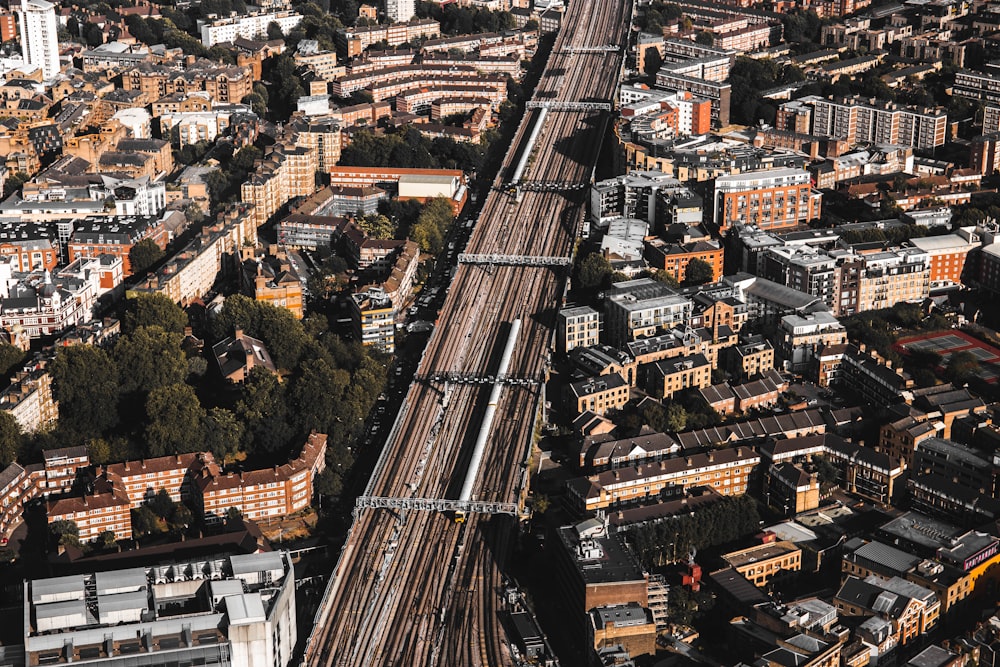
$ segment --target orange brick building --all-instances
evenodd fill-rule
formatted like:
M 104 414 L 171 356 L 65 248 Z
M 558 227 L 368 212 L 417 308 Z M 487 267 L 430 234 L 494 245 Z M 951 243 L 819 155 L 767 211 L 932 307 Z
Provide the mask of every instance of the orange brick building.
M 955 233 L 941 236 L 933 236 L 922 238 L 916 238 L 912 240 L 913 245 L 927 253 L 929 257 L 930 279 L 932 284 L 950 283 L 961 284 L 968 254 L 974 249 L 979 247 L 979 237 L 975 231 L 959 230 Z
M 228 509 L 233 508 L 239 509 L 244 518 L 255 520 L 279 518 L 306 508 L 311 504 L 315 477 L 325 469 L 327 435 L 313 433 L 307 440 L 299 457 L 287 464 L 269 469 L 223 475 L 209 467 L 203 468 L 195 481 L 193 499 L 196 508 L 202 512 L 207 523 L 224 520 Z
M 165 250 L 169 239 L 169 232 L 159 219 L 133 216 L 119 216 L 108 219 L 92 217 L 83 221 L 72 234 L 67 245 L 70 263 L 81 257 L 97 257 L 105 253 L 122 259 L 124 277 L 132 275 L 131 264 L 129 255 L 133 246 L 140 241 L 147 238 L 151 239 L 161 250 Z
M 88 542 L 98 538 L 104 531 L 112 531 L 117 539 L 128 539 L 132 537 L 131 517 L 130 513 L 131 507 L 128 496 L 120 486 L 110 485 L 105 492 L 87 496 L 64 498 L 48 502 L 46 506 L 48 520 L 50 524 L 56 521 L 65 520 L 74 522 L 79 530 L 79 538 L 81 542 Z
M 166 490 L 174 502 L 179 502 L 188 497 L 188 487 L 189 475 L 196 474 L 201 468 L 215 465 L 214 459 L 210 453 L 189 453 L 111 464 L 102 469 L 104 476 L 124 491 L 128 498 L 131 508 L 136 508 L 161 490 Z
M 0 243 L 0 255 L 12 257 L 12 266 L 16 271 L 28 272 L 39 269 L 54 270 L 58 264 L 58 251 L 49 240 L 43 239 L 21 241 L 7 241 Z
M 714 197 L 714 222 L 723 233 L 736 223 L 755 225 L 764 230 L 797 227 L 819 217 L 821 212 L 822 194 L 813 190 L 810 173 L 806 170 L 793 168 L 781 168 L 723 176 L 716 179 Z
M 687 266 L 692 260 L 697 259 L 705 262 L 712 267 L 712 283 L 722 279 L 724 252 L 720 244 L 714 241 L 699 241 L 683 244 L 672 244 L 656 239 L 646 243 L 646 258 L 651 267 L 665 271 L 680 282 L 686 278 Z

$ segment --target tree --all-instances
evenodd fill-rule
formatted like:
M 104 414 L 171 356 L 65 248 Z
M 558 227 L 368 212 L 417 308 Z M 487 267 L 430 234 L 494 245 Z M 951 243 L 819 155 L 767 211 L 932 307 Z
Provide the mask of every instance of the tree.
M 244 426 L 232 411 L 216 406 L 208 411 L 203 421 L 202 428 L 205 449 L 212 453 L 216 460 L 221 464 L 234 457 L 240 450 L 245 432 Z
M 117 542 L 115 532 L 111 530 L 101 531 L 97 538 L 98 546 L 103 549 L 109 549 L 116 546 Z
M 323 358 L 303 362 L 300 376 L 296 381 L 291 393 L 290 405 L 302 430 L 307 433 L 313 430 L 328 433 L 334 428 L 336 419 L 343 421 L 341 398 L 351 382 L 350 373 L 336 368 Z
M 714 35 L 709 31 L 703 30 L 698 33 L 695 38 L 695 41 L 700 44 L 711 46 L 714 44 Z
M 168 519 L 174 513 L 175 503 L 166 489 L 162 488 L 144 503 L 154 514 L 163 519 Z
M 837 468 L 829 459 L 824 456 L 813 456 L 812 461 L 815 467 L 818 481 L 826 485 L 834 485 L 838 482 L 839 472 Z
M 131 510 L 131 520 L 133 533 L 139 536 L 144 536 L 161 532 L 160 522 L 155 513 L 147 505 L 140 505 L 139 507 Z
M 681 285 L 673 274 L 665 270 L 653 270 L 649 277 L 657 281 L 665 284 L 671 287 L 678 287 Z
M 32 177 L 24 172 L 17 172 L 8 177 L 4 183 L 3 196 L 5 199 L 15 192 L 20 191 L 24 183 L 28 181 Z
M 95 24 L 88 24 L 84 31 L 84 38 L 87 45 L 92 48 L 100 45 L 104 43 L 104 35 L 100 27 Z
M 314 487 L 318 495 L 334 498 L 339 497 L 343 490 L 343 476 L 328 465 L 316 478 Z
M 84 438 L 100 436 L 118 423 L 117 403 L 118 393 L 117 364 L 104 350 L 88 345 L 75 345 L 58 349 L 56 356 L 50 367 L 53 397 L 59 404 L 59 427 Z
M 4 342 L 0 344 L 0 374 L 5 376 L 11 373 L 12 369 L 22 363 L 25 357 L 25 353 L 19 348 Z
M 284 34 L 280 27 L 276 22 L 272 21 L 267 25 L 266 33 L 268 40 L 280 40 L 284 38 Z
M 980 366 L 978 359 L 971 352 L 965 351 L 960 351 L 951 355 L 948 361 L 945 372 L 946 376 L 953 382 L 958 383 L 962 383 L 967 381 L 973 376 L 979 372 Z
M 138 327 L 131 335 L 121 337 L 114 348 L 114 355 L 120 371 L 121 392 L 148 392 L 156 388 L 182 383 L 187 374 L 187 362 L 180 346 L 181 336 L 155 325 Z
M 16 460 L 22 440 L 22 431 L 20 426 L 12 414 L 8 410 L 0 411 L 0 469 L 4 469 Z
M 202 446 L 201 427 L 205 413 L 192 387 L 186 384 L 179 383 L 155 388 L 149 394 L 146 405 L 147 414 L 149 419 L 146 434 L 148 455 L 153 457 L 171 454 L 198 451 Z
M 245 425 L 248 437 L 245 441 L 255 450 L 273 452 L 287 446 L 294 434 L 294 430 L 288 422 L 288 410 L 285 400 L 285 386 L 280 383 L 275 375 L 259 367 L 254 367 L 248 374 L 243 386 L 243 397 L 236 405 L 236 413 L 240 421 Z
M 68 520 L 56 520 L 48 524 L 48 531 L 51 544 L 65 547 L 71 545 L 78 546 L 80 542 L 79 537 L 79 527 L 74 521 Z
M 411 231 L 411 238 L 418 243 L 423 251 L 438 254 L 444 247 L 444 240 L 447 234 L 448 230 L 454 219 L 454 213 L 449 200 L 438 196 L 427 203 L 418 218 Z
M 227 525 L 232 525 L 243 520 L 243 515 L 241 510 L 237 507 L 233 506 L 234 507 L 229 507 L 226 511 L 226 515 L 225 519 Z
M 372 215 L 365 215 L 358 220 L 358 226 L 367 233 L 369 237 L 376 239 L 390 239 L 394 238 L 396 231 L 396 226 L 387 216 L 380 214 L 374 214 Z
M 644 65 L 643 72 L 649 76 L 654 77 L 663 64 L 663 59 L 658 49 L 654 47 L 647 47 L 644 53 Z
M 126 300 L 126 310 L 123 322 L 123 327 L 126 334 L 130 334 L 140 327 L 156 325 L 169 332 L 183 333 L 188 323 L 188 316 L 181 308 L 168 297 L 160 293 L 141 293 Z
M 135 244 L 130 250 L 129 255 L 130 271 L 134 274 L 143 274 L 151 267 L 163 258 L 164 252 L 152 239 L 146 238 Z
M 582 290 L 587 291 L 601 288 L 612 272 L 611 266 L 607 259 L 598 253 L 592 253 L 584 258 L 580 264 L 577 276 L 577 287 Z
M 714 279 L 714 269 L 710 264 L 700 259 L 696 258 L 689 261 L 686 268 L 685 277 L 685 284 L 692 285 L 699 285 L 707 283 Z

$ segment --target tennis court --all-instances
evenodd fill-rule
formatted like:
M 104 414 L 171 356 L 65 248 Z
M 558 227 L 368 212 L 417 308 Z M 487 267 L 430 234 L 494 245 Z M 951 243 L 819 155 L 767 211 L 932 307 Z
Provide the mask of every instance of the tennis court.
M 925 352 L 938 354 L 941 358 L 941 362 L 938 368 L 943 371 L 952 355 L 959 352 L 967 352 L 973 355 L 978 361 L 981 367 L 980 372 L 976 374 L 986 382 L 996 382 L 1000 375 L 1000 350 L 963 332 L 937 332 L 925 335 L 905 338 L 898 341 L 895 346 L 900 352 Z

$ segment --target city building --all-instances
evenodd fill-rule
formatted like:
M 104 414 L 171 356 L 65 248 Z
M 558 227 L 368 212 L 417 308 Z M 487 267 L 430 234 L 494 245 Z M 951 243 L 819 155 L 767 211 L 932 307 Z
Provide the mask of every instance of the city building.
M 363 345 L 372 346 L 387 354 L 395 354 L 395 316 L 397 311 L 392 299 L 387 295 L 381 287 L 372 286 L 363 291 L 352 294 L 348 303 L 351 307 L 352 321 L 356 338 L 361 341 Z
M 638 338 L 647 337 L 680 326 L 686 326 L 694 309 L 691 301 L 665 285 L 651 279 L 638 279 L 614 284 L 612 289 L 606 293 L 605 306 L 604 330 L 608 343 L 620 347 Z
M 387 0 L 386 5 L 386 17 L 393 23 L 401 23 L 410 21 L 415 16 L 415 0 Z
M 789 573 L 801 571 L 802 565 L 802 550 L 789 541 L 777 541 L 757 545 L 744 549 L 723 554 L 722 558 L 737 572 L 758 587 L 764 587 L 775 579 L 779 580 Z
M 617 372 L 608 375 L 590 378 L 570 384 L 567 389 L 568 407 L 578 414 L 588 411 L 601 415 L 623 408 L 630 398 L 630 386 Z
M 755 448 L 738 446 L 709 452 L 619 468 L 571 480 L 567 484 L 567 491 L 572 504 L 580 510 L 588 512 L 604 509 L 615 509 L 632 504 L 654 501 L 665 491 L 684 490 L 693 486 L 709 486 L 722 495 L 741 495 L 747 491 L 749 479 L 761 459 Z
M 830 312 L 821 311 L 804 315 L 786 315 L 778 322 L 778 356 L 784 360 L 785 369 L 797 373 L 814 373 L 817 355 L 826 347 L 832 345 L 842 345 L 847 343 L 847 331 L 837 318 Z
M 132 275 L 130 253 L 135 244 L 150 238 L 162 251 L 166 248 L 170 235 L 161 218 L 146 216 L 117 216 L 110 218 L 88 217 L 76 225 L 67 245 L 69 260 L 74 261 L 79 258 L 92 258 L 107 254 L 121 259 L 125 276 Z
M 234 508 L 239 510 L 244 518 L 258 521 L 279 519 L 303 510 L 311 505 L 314 495 L 316 478 L 326 467 L 327 435 L 314 433 L 307 437 L 300 454 L 287 464 L 266 469 L 224 474 L 211 466 L 202 467 L 192 484 L 192 506 L 209 523 L 217 523 L 224 520 L 229 509 Z
M 862 579 L 849 575 L 833 599 L 834 605 L 842 616 L 882 617 L 890 624 L 892 635 L 897 645 L 906 645 L 935 627 L 940 617 L 941 605 L 933 591 L 898 577 L 886 580 L 873 575 Z
M 281 30 L 283 34 L 287 34 L 301 22 L 303 16 L 293 11 L 281 11 L 277 12 L 255 13 L 219 19 L 202 25 L 200 29 L 201 40 L 205 47 L 210 47 L 223 43 L 233 43 L 240 37 L 249 40 L 267 36 L 268 26 L 272 23 L 276 24 Z
M 557 350 L 562 353 L 567 353 L 577 347 L 590 347 L 599 343 L 601 328 L 601 313 L 588 306 L 578 306 L 561 309 L 557 315 Z
M 226 337 L 220 341 L 213 347 L 212 352 L 222 376 L 231 383 L 242 384 L 252 369 L 256 367 L 263 368 L 272 373 L 277 373 L 277 368 L 263 342 L 247 335 L 241 329 L 237 328 L 233 336 Z
M 51 385 L 51 378 L 44 361 L 30 363 L 14 374 L 8 387 L 0 393 L 0 409 L 10 413 L 15 419 L 24 433 L 31 433 L 42 430 L 55 423 L 58 418 L 58 405 L 52 396 Z
M 25 64 L 41 69 L 43 79 L 48 80 L 55 78 L 61 71 L 59 56 L 58 29 L 55 13 L 55 6 L 45 0 L 21 0 L 16 10 L 20 27 L 20 41 Z
M 785 168 L 720 177 L 715 180 L 713 219 L 720 231 L 724 232 L 737 223 L 755 226 L 763 230 L 803 225 L 820 216 L 822 195 L 812 189 L 811 178 L 808 170 Z
M 271 667 L 290 663 L 297 637 L 294 569 L 289 555 L 282 552 L 267 552 L 211 559 L 25 581 L 23 615 L 25 620 L 23 665 L 86 663 L 96 665 L 116 665 L 147 661 L 151 664 L 238 664 L 250 667 Z
M 698 354 L 654 362 L 647 371 L 647 389 L 652 396 L 659 398 L 671 398 L 678 392 L 691 388 L 700 389 L 711 385 L 712 366 L 705 356 Z

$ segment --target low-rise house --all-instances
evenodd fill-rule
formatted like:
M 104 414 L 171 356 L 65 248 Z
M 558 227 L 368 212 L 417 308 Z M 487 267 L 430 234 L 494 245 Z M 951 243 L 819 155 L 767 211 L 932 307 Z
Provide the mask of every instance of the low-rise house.
M 236 329 L 235 334 L 222 340 L 214 346 L 212 352 L 223 378 L 233 383 L 242 383 L 253 368 L 260 367 L 273 373 L 277 373 L 277 368 L 263 342 L 258 339 L 248 336 L 240 329 Z
M 602 416 L 607 412 L 623 408 L 630 398 L 629 384 L 618 374 L 614 373 L 609 375 L 591 378 L 570 384 L 567 391 L 569 406 L 576 415 L 588 410 Z

